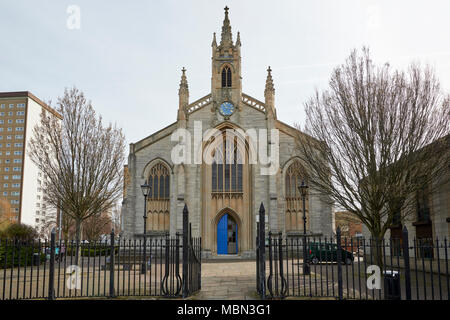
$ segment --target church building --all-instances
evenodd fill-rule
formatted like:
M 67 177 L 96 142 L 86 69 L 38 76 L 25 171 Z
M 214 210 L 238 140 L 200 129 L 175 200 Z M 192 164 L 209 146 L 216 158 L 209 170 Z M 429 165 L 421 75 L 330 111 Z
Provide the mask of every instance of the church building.
M 168 233 L 172 236 L 182 231 L 182 213 L 185 203 L 189 210 L 189 220 L 192 224 L 192 236 L 202 236 L 202 253 L 206 258 L 229 254 L 245 258 L 254 257 L 256 246 L 256 230 L 260 205 L 264 204 L 266 215 L 267 231 L 282 232 L 286 237 L 302 235 L 304 230 L 303 205 L 299 187 L 302 182 L 307 183 L 308 175 L 299 157 L 296 142 L 299 137 L 310 138 L 305 134 L 277 119 L 274 85 L 270 67 L 268 68 L 263 102 L 244 93 L 242 89 L 241 64 L 241 43 L 239 31 L 234 42 L 227 7 L 219 43 L 213 35 L 212 48 L 211 84 L 210 93 L 190 103 L 187 75 L 183 67 L 179 89 L 179 104 L 176 122 L 130 145 L 122 210 L 123 220 L 123 235 L 127 238 L 141 238 L 144 232 L 144 197 L 140 186 L 146 182 L 152 188 L 146 199 L 147 220 L 145 224 L 147 237 L 160 236 Z M 306 198 L 306 234 L 327 237 L 332 236 L 332 208 L 324 196 L 310 192 Z M 275 171 L 267 173 L 262 170 L 265 164 L 250 159 L 255 150 L 244 132 L 267 132 L 268 147 L 263 152 L 270 153 L 275 143 L 278 150 Z M 187 131 L 191 141 L 185 142 L 191 158 L 211 156 L 213 161 L 174 161 L 174 150 L 179 144 L 177 132 Z M 212 130 L 224 134 L 224 139 L 218 139 L 217 135 L 209 138 L 207 133 Z M 195 139 L 199 125 L 201 129 L 201 139 Z M 235 133 L 231 139 L 225 135 L 229 130 Z M 278 132 L 276 140 L 270 133 L 274 131 Z

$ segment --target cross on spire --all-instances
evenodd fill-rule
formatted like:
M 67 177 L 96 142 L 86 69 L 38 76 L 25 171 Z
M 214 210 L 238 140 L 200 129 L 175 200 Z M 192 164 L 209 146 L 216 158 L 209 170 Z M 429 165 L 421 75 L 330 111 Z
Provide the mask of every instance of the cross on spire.
M 227 6 L 224 8 L 225 12 L 225 17 L 223 23 L 222 30 L 220 46 L 225 47 L 233 46 L 232 36 L 230 22 L 228 16 L 228 12 L 229 8 Z

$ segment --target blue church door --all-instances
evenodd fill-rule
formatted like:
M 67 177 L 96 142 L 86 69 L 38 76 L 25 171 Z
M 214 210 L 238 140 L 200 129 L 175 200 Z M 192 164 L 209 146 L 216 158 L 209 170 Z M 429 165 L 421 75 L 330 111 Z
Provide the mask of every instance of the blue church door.
M 220 220 L 217 226 L 217 254 L 238 254 L 237 231 L 237 224 L 232 217 L 225 213 Z

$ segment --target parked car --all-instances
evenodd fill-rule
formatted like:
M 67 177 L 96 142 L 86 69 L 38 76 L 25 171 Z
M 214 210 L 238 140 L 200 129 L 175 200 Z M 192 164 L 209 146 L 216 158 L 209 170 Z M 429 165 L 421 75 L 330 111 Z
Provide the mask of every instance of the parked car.
M 321 243 L 309 243 L 309 260 L 312 264 L 316 264 L 320 262 L 330 262 L 337 261 L 337 244 Z M 354 260 L 354 255 L 349 251 L 342 249 L 341 261 L 346 264 L 352 264 Z

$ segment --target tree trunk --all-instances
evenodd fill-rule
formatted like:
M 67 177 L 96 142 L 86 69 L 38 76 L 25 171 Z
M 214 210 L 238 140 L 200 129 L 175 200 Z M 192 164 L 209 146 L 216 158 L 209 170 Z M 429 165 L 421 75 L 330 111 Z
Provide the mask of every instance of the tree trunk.
M 80 260 L 81 260 L 81 252 L 80 247 L 82 228 L 82 220 L 80 219 L 76 219 L 76 245 L 75 260 L 75 264 L 78 265 Z
M 372 237 L 371 249 L 371 253 L 373 258 L 372 262 L 376 265 L 382 270 L 383 270 L 383 246 L 383 235 L 380 235 L 380 233 L 371 233 Z

